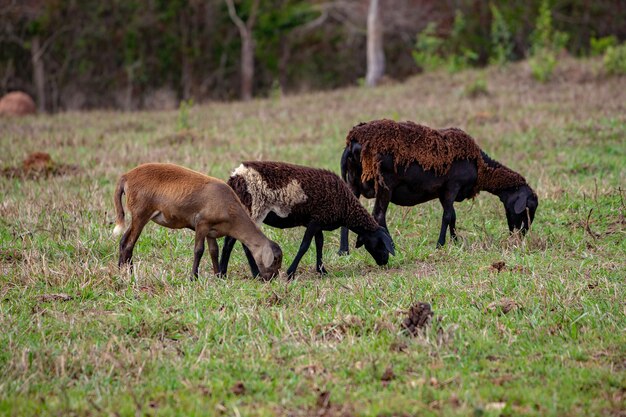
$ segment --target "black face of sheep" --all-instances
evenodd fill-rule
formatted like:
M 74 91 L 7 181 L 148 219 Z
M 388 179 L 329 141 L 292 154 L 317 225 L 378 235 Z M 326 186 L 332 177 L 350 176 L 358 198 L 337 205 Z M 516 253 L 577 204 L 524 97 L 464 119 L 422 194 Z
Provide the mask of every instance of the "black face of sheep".
M 379 227 L 374 233 L 363 233 L 358 236 L 356 242 L 356 248 L 364 246 L 379 266 L 388 264 L 389 254 L 395 255 L 394 244 L 389 234 L 383 227 Z
M 499 196 L 504 205 L 509 229 L 511 233 L 517 228 L 523 235 L 527 232 L 534 219 L 538 204 L 538 198 L 535 192 L 529 186 L 525 185 L 514 189 L 503 191 Z

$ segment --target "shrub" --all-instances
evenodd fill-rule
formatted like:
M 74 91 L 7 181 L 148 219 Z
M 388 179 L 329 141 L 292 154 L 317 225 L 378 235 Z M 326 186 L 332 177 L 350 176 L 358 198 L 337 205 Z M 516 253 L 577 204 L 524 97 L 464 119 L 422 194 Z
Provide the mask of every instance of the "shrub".
M 189 119 L 189 110 L 193 105 L 193 98 L 186 101 L 184 100 L 180 101 L 177 127 L 180 132 L 189 130 L 190 126 Z
M 507 23 L 502 14 L 495 4 L 491 3 L 490 6 L 493 17 L 491 28 L 491 35 L 492 55 L 490 58 L 490 63 L 502 66 L 508 62 L 512 58 L 513 44 L 511 38 L 511 33 Z
M 423 31 L 418 34 L 416 42 L 415 48 L 412 52 L 413 57 L 417 65 L 421 67 L 426 71 L 429 71 L 444 67 L 450 72 L 454 72 L 462 70 L 466 68 L 476 61 L 478 55 L 470 49 L 464 46 L 465 40 L 463 33 L 466 26 L 466 22 L 463 13 L 457 10 L 451 33 L 448 38 L 444 39 L 436 35 L 436 23 L 430 22 Z
M 599 56 L 604 54 L 610 47 L 614 47 L 618 45 L 618 41 L 616 37 L 612 35 L 613 36 L 608 36 L 599 38 L 591 37 L 590 40 L 590 52 L 591 56 Z
M 426 71 L 434 70 L 439 68 L 443 65 L 444 61 L 440 55 L 440 51 L 444 41 L 436 35 L 436 24 L 433 22 L 429 22 L 424 30 L 417 35 L 417 38 L 415 48 L 412 52 L 413 57 L 417 65 L 421 67 Z
M 543 0 L 541 4 L 537 20 L 536 27 L 531 37 L 532 42 L 531 47 L 531 58 L 530 63 L 532 75 L 539 81 L 544 82 L 550 79 L 557 64 L 557 53 L 564 48 L 569 36 L 565 33 L 557 31 L 552 27 L 552 19 L 550 7 L 548 0 Z
M 618 46 L 611 46 L 606 49 L 603 60 L 604 67 L 607 73 L 613 75 L 626 75 L 626 42 Z
M 487 80 L 482 76 L 477 78 L 473 81 L 465 86 L 463 90 L 462 95 L 469 98 L 475 98 L 482 95 L 489 95 L 487 84 Z

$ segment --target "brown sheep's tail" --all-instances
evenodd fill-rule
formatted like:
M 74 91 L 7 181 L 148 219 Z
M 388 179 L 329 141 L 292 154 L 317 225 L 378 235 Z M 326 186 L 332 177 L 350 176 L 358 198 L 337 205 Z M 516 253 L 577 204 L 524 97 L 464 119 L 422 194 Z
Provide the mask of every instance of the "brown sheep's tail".
M 116 224 L 113 233 L 114 237 L 124 232 L 125 228 L 125 216 L 124 209 L 122 203 L 122 196 L 125 192 L 125 188 L 126 180 L 123 175 L 118 182 L 116 188 L 114 196 L 114 203 L 116 210 Z

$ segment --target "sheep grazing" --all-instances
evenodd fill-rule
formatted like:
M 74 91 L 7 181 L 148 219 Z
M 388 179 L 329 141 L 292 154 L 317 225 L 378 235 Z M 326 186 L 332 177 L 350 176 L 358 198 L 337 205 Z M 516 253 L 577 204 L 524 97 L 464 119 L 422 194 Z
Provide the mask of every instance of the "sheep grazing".
M 32 98 L 27 94 L 19 91 L 15 91 L 7 94 L 0 99 L 0 115 L 13 116 L 22 116 L 34 114 L 36 113 L 36 107 Z
M 395 254 L 392 240 L 387 231 L 378 225 L 342 180 L 335 174 L 330 171 L 299 166 L 285 163 L 252 161 L 243 163 L 233 173 L 228 182 L 249 212 L 253 220 L 258 224 L 262 222 L 276 228 L 288 228 L 305 225 L 306 230 L 298 252 L 287 272 L 289 279 L 293 278 L 299 262 L 310 246 L 311 240 L 315 238 L 316 253 L 316 271 L 325 275 L 326 270 L 322 262 L 323 231 L 334 230 L 341 226 L 347 227 L 358 235 L 356 247 L 364 246 L 379 265 L 387 265 L 389 254 Z M 226 237 L 220 261 L 220 273 L 226 274 L 230 254 L 236 239 Z M 248 256 L 253 275 L 257 272 L 252 258 Z
M 139 166 L 122 175 L 117 184 L 114 197 L 114 201 L 117 214 L 114 234 L 119 235 L 125 228 L 124 213 L 121 196 L 126 193 L 127 207 L 132 217 L 130 228 L 125 232 L 120 242 L 119 267 L 128 264 L 132 266 L 132 254 L 134 246 L 145 225 L 151 220 L 163 226 L 174 229 L 187 228 L 195 231 L 194 261 L 192 271 L 192 279 L 197 278 L 199 263 L 204 252 L 204 239 L 208 244 L 214 273 L 218 273 L 218 246 L 215 239 L 227 235 L 240 239 L 251 251 L 251 255 L 260 267 L 260 274 L 263 279 L 269 279 L 277 274 L 282 262 L 282 252 L 279 246 L 267 238 L 253 222 L 237 196 L 225 182 L 173 164 L 148 163 Z
M 483 190 L 498 196 L 504 205 L 509 229 L 512 233 L 517 228 L 524 234 L 529 228 L 538 206 L 538 197 L 522 176 L 488 157 L 468 134 L 457 128 L 450 128 L 437 130 L 410 122 L 396 122 L 389 120 L 378 120 L 357 125 L 349 132 L 341 161 L 342 176 L 356 196 L 375 197 L 373 216 L 381 226 L 386 227 L 386 210 L 390 202 L 403 206 L 411 206 L 438 198 L 444 210 L 437 246 L 444 246 L 448 226 L 452 238 L 456 239 L 454 202 L 474 197 Z M 339 254 L 348 253 L 348 230 L 342 228 Z

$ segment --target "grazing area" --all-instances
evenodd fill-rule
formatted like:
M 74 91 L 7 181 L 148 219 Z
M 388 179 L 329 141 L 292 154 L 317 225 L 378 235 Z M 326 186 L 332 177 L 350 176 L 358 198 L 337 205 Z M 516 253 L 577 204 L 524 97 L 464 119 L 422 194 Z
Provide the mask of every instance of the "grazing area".
M 0 308 L 0 415 L 257 415 L 261 416 L 448 415 L 624 416 L 626 388 L 626 77 L 607 77 L 596 71 L 598 61 L 563 60 L 551 81 L 540 85 L 532 78 L 528 63 L 455 73 L 433 72 L 373 89 L 355 88 L 238 103 L 211 103 L 162 112 L 76 112 L 0 119 Z M 118 239 L 112 236 L 115 217 L 113 195 L 119 175 L 144 162 L 172 162 L 223 180 L 244 160 L 276 160 L 329 169 L 337 174 L 347 134 L 355 124 L 381 118 L 412 121 L 439 129 L 454 126 L 470 134 L 490 157 L 523 174 L 541 201 L 531 228 L 524 238 L 509 234 L 502 202 L 488 192 L 456 205 L 458 242 L 434 249 L 441 222 L 441 206 L 437 200 L 410 207 L 389 206 L 386 219 L 396 252 L 382 268 L 363 250 L 354 250 L 355 234 L 351 234 L 349 256 L 338 256 L 339 230 L 325 233 L 324 258 L 329 273 L 321 277 L 315 270 L 315 251 L 307 251 L 292 282 L 283 275 L 269 282 L 251 278 L 243 250 L 232 251 L 227 278 L 214 276 L 205 258 L 198 281 L 188 280 L 195 233 L 147 224 L 136 245 L 133 260 L 135 275 L 118 269 Z M 16 175 L 26 158 L 36 152 L 47 153 L 56 166 L 76 167 L 53 175 Z M 262 232 L 287 254 L 297 254 L 303 229 L 278 229 L 262 225 Z M 488 80 L 484 94 L 474 97 L 463 93 L 477 79 Z M 360 199 L 370 212 L 374 201 Z

